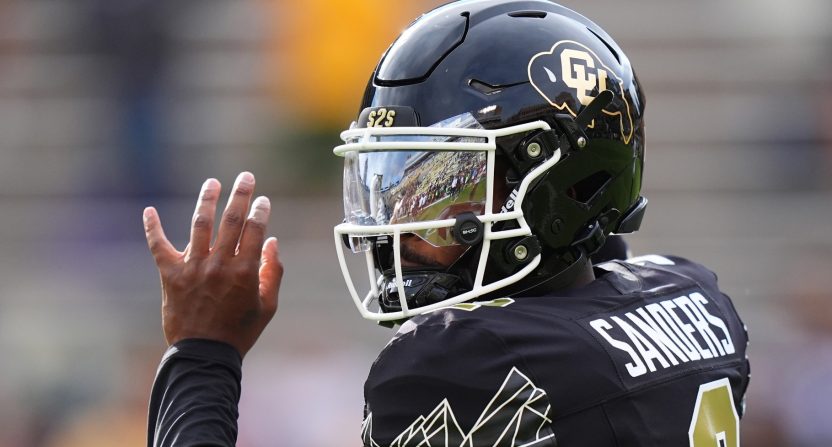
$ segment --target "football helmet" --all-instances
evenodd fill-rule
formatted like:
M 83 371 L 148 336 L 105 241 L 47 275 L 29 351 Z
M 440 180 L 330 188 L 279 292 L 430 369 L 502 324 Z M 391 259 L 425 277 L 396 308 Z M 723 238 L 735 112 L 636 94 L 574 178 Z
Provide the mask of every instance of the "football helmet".
M 344 143 L 333 150 L 344 159 L 344 222 L 334 230 L 338 258 L 350 293 L 364 318 L 380 321 L 395 321 L 476 298 L 514 296 L 568 286 L 610 233 L 629 233 L 639 228 L 647 201 L 640 195 L 644 150 L 643 115 L 645 103 L 643 93 L 627 57 L 610 36 L 593 22 L 565 7 L 543 0 L 470 0 L 448 4 L 423 15 L 409 26 L 384 54 L 367 85 L 357 122 L 341 134 Z M 370 290 L 360 294 L 346 264 L 349 251 L 364 254 Z M 453 254 L 450 263 L 420 262 L 418 244 Z

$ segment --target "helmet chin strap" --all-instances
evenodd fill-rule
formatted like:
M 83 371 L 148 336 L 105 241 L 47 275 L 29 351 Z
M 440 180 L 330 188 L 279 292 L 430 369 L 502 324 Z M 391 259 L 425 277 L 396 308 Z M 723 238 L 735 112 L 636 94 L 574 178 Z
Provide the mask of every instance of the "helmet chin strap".
M 592 280 L 594 276 L 589 258 L 581 251 L 577 259 L 566 267 L 555 274 L 547 274 L 548 269 L 543 267 L 517 283 L 495 292 L 484 298 L 490 299 L 502 297 L 537 296 L 542 296 L 555 291 L 581 285 Z
M 514 284 L 478 297 L 484 300 L 503 297 L 527 295 L 541 295 L 557 290 L 581 284 L 586 280 L 591 280 L 592 271 L 589 256 L 603 244 L 603 236 L 598 237 L 599 233 L 590 228 L 588 236 L 580 240 L 569 250 L 559 256 L 552 256 L 547 264 L 541 266 L 532 274 Z M 471 275 L 471 265 L 476 266 L 482 246 L 481 242 L 464 253 L 456 262 L 446 269 L 430 268 L 409 270 L 402 272 L 402 279 L 408 307 L 412 309 L 429 305 L 472 290 L 474 281 Z M 401 310 L 400 300 L 395 273 L 389 269 L 384 271 L 380 290 L 379 305 L 384 312 L 393 312 Z
M 411 270 L 403 272 L 402 277 L 408 307 L 412 309 L 435 303 L 472 290 L 473 280 L 465 268 L 454 268 L 467 263 L 468 259 L 478 257 L 479 250 L 469 250 L 459 261 L 446 270 L 432 269 Z M 549 265 L 538 268 L 535 272 L 517 283 L 477 298 L 484 300 L 506 297 L 531 296 L 544 295 L 553 291 L 583 284 L 593 279 L 590 259 L 583 249 L 578 249 L 577 258 L 572 261 L 565 261 L 560 257 L 555 257 Z M 379 305 L 384 312 L 393 312 L 400 311 L 401 307 L 395 275 L 392 271 L 385 271 L 380 289 Z M 565 268 L 557 268 L 556 264 L 566 264 Z M 393 325 L 398 322 L 387 322 Z M 549 274 L 555 270 L 557 274 Z
M 445 272 L 428 270 L 413 270 L 403 272 L 402 277 L 408 308 L 414 309 L 445 300 L 450 296 L 461 294 L 471 289 L 464 287 L 464 282 L 460 276 Z M 384 312 L 395 312 L 401 310 L 400 298 L 395 279 L 395 274 L 384 274 L 380 289 L 379 305 Z
M 532 296 L 545 294 L 553 291 L 582 285 L 594 279 L 592 268 L 591 256 L 603 246 L 606 239 L 602 225 L 596 221 L 590 225 L 586 229 L 569 248 L 562 254 L 549 256 L 549 261 L 540 266 L 530 275 L 518 283 L 516 289 L 512 294 L 517 296 L 522 294 Z M 558 272 L 553 274 L 548 272 Z
M 478 243 L 461 255 L 459 259 L 446 269 L 438 268 L 429 268 L 409 269 L 402 272 L 402 277 L 408 308 L 412 309 L 429 305 L 472 290 L 474 281 L 470 267 L 473 266 L 475 272 L 482 245 Z M 380 287 L 379 305 L 384 312 L 401 311 L 400 299 L 396 285 L 396 276 L 393 268 L 384 270 Z

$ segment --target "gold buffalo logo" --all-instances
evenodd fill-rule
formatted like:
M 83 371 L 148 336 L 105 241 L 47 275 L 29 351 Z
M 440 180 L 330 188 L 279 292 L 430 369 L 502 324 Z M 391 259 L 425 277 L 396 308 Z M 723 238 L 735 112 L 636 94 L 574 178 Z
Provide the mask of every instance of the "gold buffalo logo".
M 611 90 L 616 98 L 601 111 L 608 116 L 618 117 L 620 125 L 620 134 L 625 144 L 629 144 L 633 134 L 633 127 L 630 106 L 624 94 L 623 81 L 589 48 L 575 41 L 564 40 L 557 43 L 550 50 L 536 54 L 530 61 L 528 67 L 528 76 L 533 87 L 554 107 L 561 111 L 565 111 L 576 117 L 580 106 L 586 106 L 602 91 Z M 588 127 L 594 128 L 595 120 Z M 574 95 L 567 94 L 574 91 Z

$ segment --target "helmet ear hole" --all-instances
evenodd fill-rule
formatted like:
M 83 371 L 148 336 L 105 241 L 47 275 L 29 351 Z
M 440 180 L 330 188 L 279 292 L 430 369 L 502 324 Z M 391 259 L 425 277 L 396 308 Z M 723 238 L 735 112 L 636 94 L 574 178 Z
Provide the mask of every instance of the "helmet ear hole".
M 592 201 L 596 195 L 600 193 L 611 179 L 613 177 L 605 171 L 598 171 L 588 176 L 577 182 L 567 189 L 567 195 L 574 200 L 581 203 L 586 204 Z

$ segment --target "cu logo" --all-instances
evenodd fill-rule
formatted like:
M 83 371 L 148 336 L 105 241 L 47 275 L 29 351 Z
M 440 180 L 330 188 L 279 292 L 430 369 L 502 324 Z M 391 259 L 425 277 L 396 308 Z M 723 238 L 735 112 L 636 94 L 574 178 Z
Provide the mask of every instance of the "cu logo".
M 562 78 L 565 84 L 571 88 L 576 89 L 579 102 L 583 105 L 588 105 L 594 99 L 593 92 L 599 92 L 607 90 L 607 71 L 600 68 L 596 68 L 593 57 L 587 52 L 573 49 L 564 49 L 561 53 Z
M 618 117 L 620 138 L 628 145 L 633 135 L 632 117 L 629 104 L 622 80 L 589 48 L 575 41 L 559 41 L 550 50 L 536 54 L 529 62 L 528 75 L 532 85 L 547 101 L 551 105 L 561 111 L 566 111 L 576 117 L 582 106 L 587 106 L 601 91 L 610 90 L 614 95 L 614 100 L 601 111 L 611 117 Z M 594 120 L 589 127 L 594 128 Z

